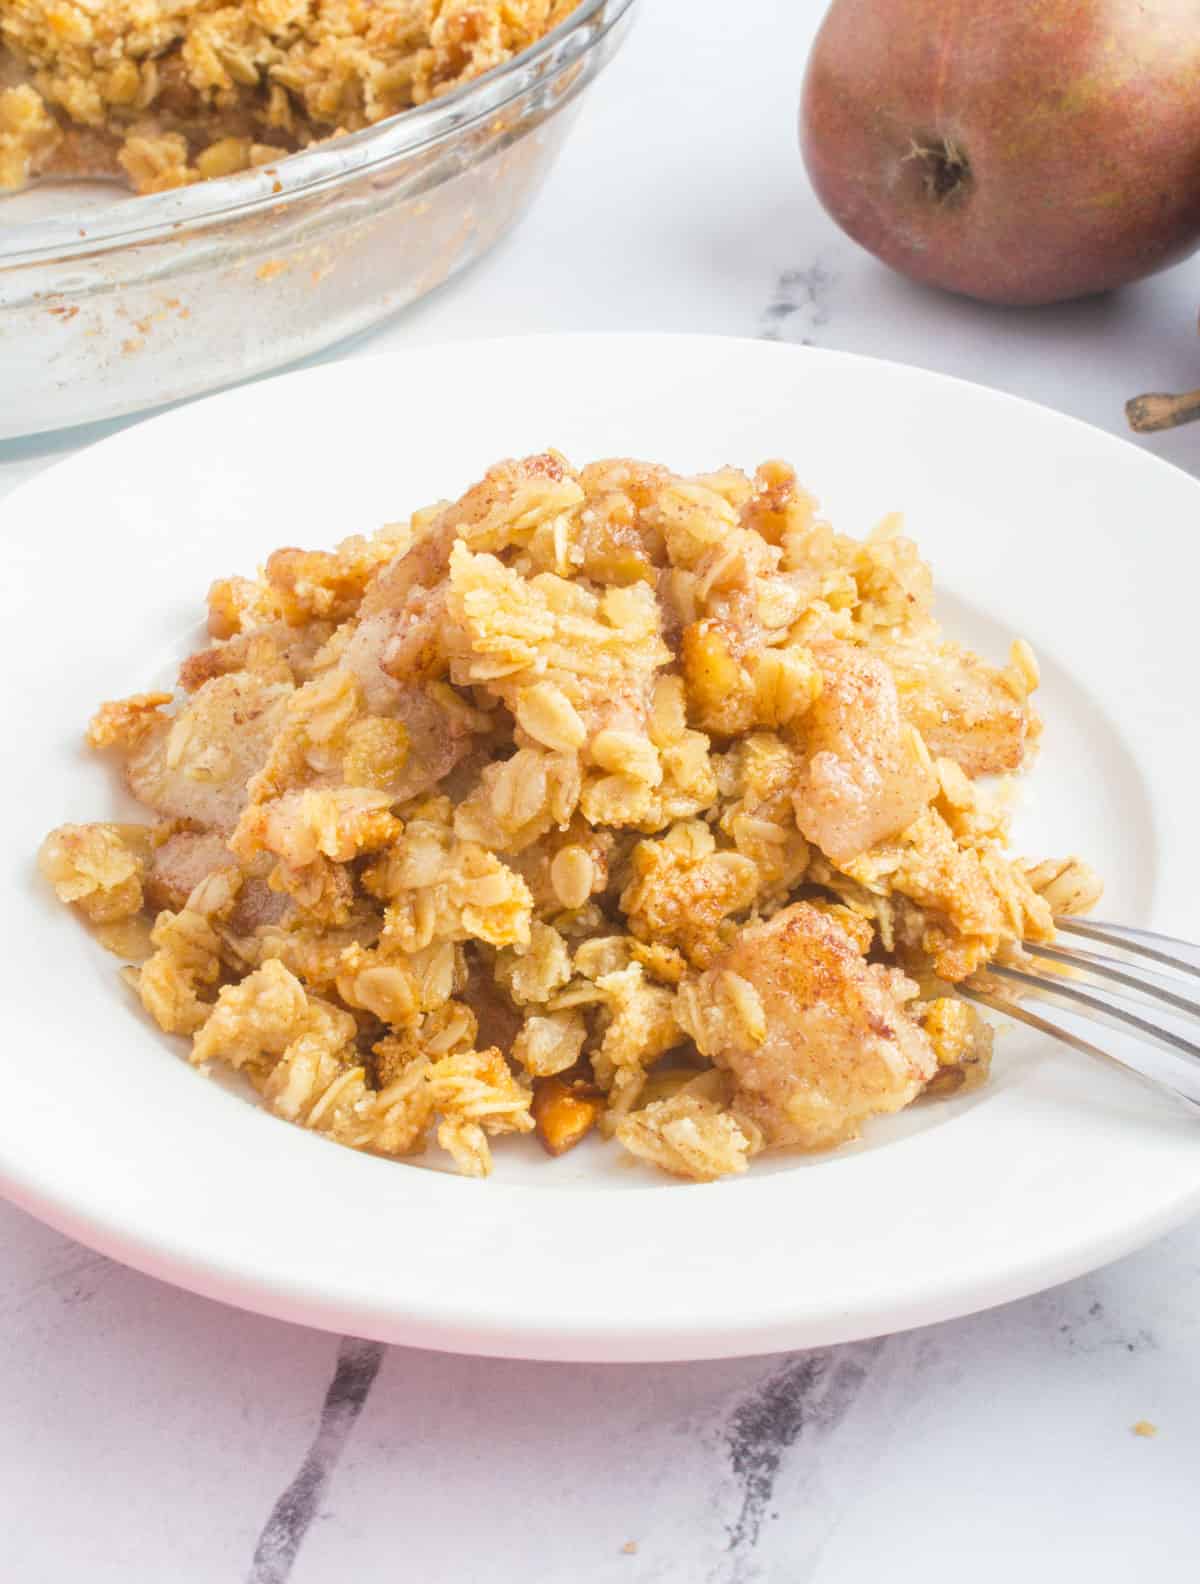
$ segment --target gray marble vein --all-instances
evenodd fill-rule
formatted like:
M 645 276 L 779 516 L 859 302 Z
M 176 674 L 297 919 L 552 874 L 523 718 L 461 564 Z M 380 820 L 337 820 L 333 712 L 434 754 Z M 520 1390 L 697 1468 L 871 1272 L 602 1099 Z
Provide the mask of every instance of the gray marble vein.
M 285 1584 L 310 1526 L 319 1509 L 334 1470 L 378 1374 L 385 1350 L 381 1344 L 345 1337 L 339 1347 L 335 1372 L 327 1391 L 316 1432 L 298 1472 L 276 1502 L 257 1542 L 246 1584 Z
M 772 297 L 763 312 L 759 331 L 761 339 L 794 342 L 804 345 L 816 345 L 821 339 L 820 333 L 829 322 L 830 314 L 829 298 L 835 283 L 835 277 L 822 261 L 818 260 L 806 268 L 786 268 L 778 275 Z
M 821 1455 L 816 1444 L 836 1430 L 866 1386 L 885 1343 L 881 1340 L 796 1355 L 767 1375 L 731 1409 L 723 1432 L 724 1449 L 738 1493 L 738 1509 L 727 1527 L 726 1555 L 711 1571 L 709 1584 L 744 1584 L 763 1575 L 755 1554 L 767 1519 L 780 1516 L 773 1508 L 778 1478 L 791 1451 L 799 1442 L 810 1462 Z

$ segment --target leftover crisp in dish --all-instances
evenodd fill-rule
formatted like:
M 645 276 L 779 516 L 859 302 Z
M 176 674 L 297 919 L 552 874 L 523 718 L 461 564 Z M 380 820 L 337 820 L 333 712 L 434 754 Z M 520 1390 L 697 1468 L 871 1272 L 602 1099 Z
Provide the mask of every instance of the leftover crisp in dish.
M 179 687 L 104 704 L 89 726 L 89 743 L 121 757 L 128 786 L 156 823 L 64 825 L 42 847 L 43 873 L 132 966 L 125 973 L 161 1029 L 190 1037 L 192 1061 L 238 1068 L 278 1115 L 356 1148 L 406 1157 L 435 1137 L 465 1174 L 486 1174 L 492 1136 L 534 1131 L 554 1156 L 597 1129 L 636 1156 L 696 1181 L 739 1172 L 765 1147 L 828 1148 L 855 1137 L 865 1119 L 982 1082 L 990 1060 L 991 1031 L 952 987 L 996 958 L 1053 935 L 1053 914 L 1085 911 L 1100 893 L 1094 874 L 1076 859 L 1033 863 L 1007 856 L 1004 799 L 978 782 L 1026 768 L 1042 728 L 1030 702 L 1038 669 L 1023 641 L 998 668 L 943 637 L 933 615 L 931 573 L 891 518 L 862 543 L 834 532 L 782 462 L 688 478 L 625 459 L 575 469 L 551 452 L 497 465 L 461 498 L 327 551 L 276 550 L 257 579 L 223 578 L 208 593 L 210 643 L 183 662 Z
M 462 86 L 530 46 L 570 14 L 578 0 L 182 0 L 0 0 L 0 187 L 19 187 L 33 175 L 50 174 L 122 176 L 137 193 L 151 193 L 267 164 L 322 139 L 368 126 Z

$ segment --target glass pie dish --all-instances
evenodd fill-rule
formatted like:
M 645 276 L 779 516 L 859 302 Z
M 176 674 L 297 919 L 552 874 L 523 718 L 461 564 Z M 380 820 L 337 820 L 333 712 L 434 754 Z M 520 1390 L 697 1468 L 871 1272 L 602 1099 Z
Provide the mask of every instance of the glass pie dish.
M 481 256 L 523 215 L 563 145 L 584 89 L 614 54 L 629 25 L 633 0 L 583 0 L 574 14 L 535 45 L 461 90 L 356 133 L 341 136 L 252 171 L 150 196 L 132 196 L 106 183 L 55 182 L 6 196 L 0 211 L 0 439 L 32 434 L 158 406 L 284 365 L 367 328 L 428 293 Z

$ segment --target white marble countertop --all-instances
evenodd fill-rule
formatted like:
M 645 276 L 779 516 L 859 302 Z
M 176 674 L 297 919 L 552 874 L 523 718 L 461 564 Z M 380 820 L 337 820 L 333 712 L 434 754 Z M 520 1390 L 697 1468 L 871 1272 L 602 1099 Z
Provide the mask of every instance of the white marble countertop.
M 1200 1449 L 1200 1227 L 1191 1227 L 1098 1275 L 983 1316 L 846 1348 L 744 1361 L 667 1367 L 536 1366 L 386 1349 L 260 1319 L 173 1290 L 115 1265 L 0 1204 L 0 1518 L 4 1578 L 23 1583 L 246 1580 L 253 1584 L 537 1579 L 542 1584 L 873 1584 L 882 1573 L 936 1584 L 1056 1575 L 1107 1584 L 1142 1575 L 1166 1584 L 1195 1578 L 1194 1476 Z M 654 0 L 589 102 L 564 157 L 530 219 L 489 261 L 394 324 L 330 356 L 349 356 L 441 338 L 559 330 L 666 329 L 760 336 L 894 357 L 992 384 L 1124 433 L 1123 400 L 1140 388 L 1179 388 L 1200 381 L 1200 345 L 1194 334 L 1200 270 L 1186 266 L 1114 297 L 1051 310 L 1006 312 L 930 294 L 887 274 L 836 232 L 811 197 L 795 147 L 794 120 L 801 66 L 822 6 L 815 0 Z M 114 426 L 0 445 L 0 492 Z M 1200 425 L 1148 443 L 1159 454 L 1200 473 Z M 1139 1419 L 1160 1427 L 1154 1439 L 1131 1433 Z

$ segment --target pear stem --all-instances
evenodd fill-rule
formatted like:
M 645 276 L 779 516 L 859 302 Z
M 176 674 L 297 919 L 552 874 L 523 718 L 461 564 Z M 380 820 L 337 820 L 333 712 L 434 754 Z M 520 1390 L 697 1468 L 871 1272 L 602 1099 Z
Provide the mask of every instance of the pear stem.
M 1150 393 L 1137 396 L 1126 403 L 1126 415 L 1131 428 L 1138 433 L 1157 432 L 1200 419 L 1200 389 L 1178 394 Z

